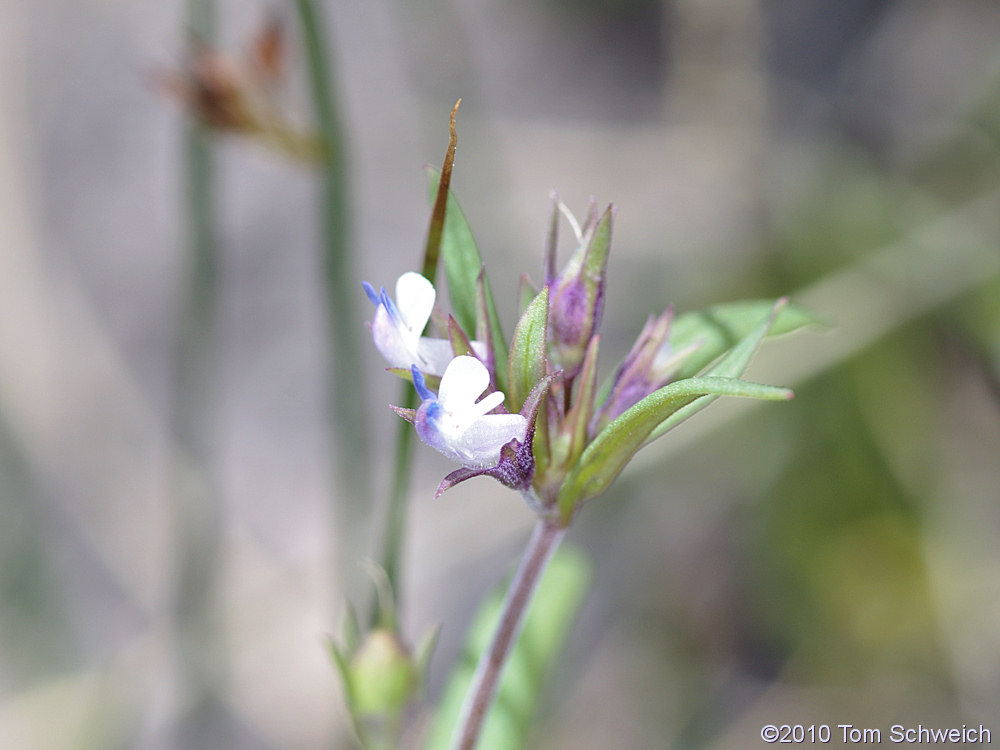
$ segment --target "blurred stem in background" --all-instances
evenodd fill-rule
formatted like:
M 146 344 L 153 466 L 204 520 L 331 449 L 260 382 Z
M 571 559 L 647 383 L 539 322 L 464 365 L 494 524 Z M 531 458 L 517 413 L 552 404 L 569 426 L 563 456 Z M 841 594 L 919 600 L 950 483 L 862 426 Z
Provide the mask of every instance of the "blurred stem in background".
M 216 280 L 216 250 L 213 158 L 207 129 L 192 118 L 185 133 L 184 220 L 188 234 L 174 375 L 172 486 L 177 556 L 174 613 L 179 652 L 179 724 L 175 729 L 179 746 L 202 746 L 214 732 L 219 719 L 217 697 L 223 677 L 221 631 L 216 622 L 218 549 L 220 532 L 219 505 L 210 475 L 209 408 L 215 316 Z M 213 0 L 189 0 L 186 10 L 190 44 L 208 43 L 214 34 L 215 12 Z
M 372 495 L 363 374 L 359 338 L 361 322 L 356 303 L 362 297 L 349 245 L 349 217 L 344 140 L 330 72 L 325 29 L 319 7 L 311 0 L 296 0 L 295 4 L 302 30 L 315 114 L 325 150 L 320 201 L 324 279 L 323 289 L 326 295 L 330 344 L 330 371 L 332 382 L 329 393 L 337 461 L 335 465 L 337 543 L 341 579 L 349 593 L 357 561 L 364 555 L 368 513 Z

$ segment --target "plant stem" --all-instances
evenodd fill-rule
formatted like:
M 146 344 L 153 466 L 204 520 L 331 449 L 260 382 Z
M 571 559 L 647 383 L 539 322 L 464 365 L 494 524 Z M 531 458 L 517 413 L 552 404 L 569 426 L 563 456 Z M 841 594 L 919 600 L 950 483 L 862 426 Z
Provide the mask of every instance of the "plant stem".
M 330 390 L 331 407 L 338 459 L 337 481 L 342 490 L 338 525 L 343 531 L 338 539 L 344 571 L 350 569 L 360 555 L 357 541 L 366 538 L 361 528 L 366 523 L 371 481 L 360 340 L 361 325 L 355 302 L 360 296 L 349 240 L 349 218 L 344 140 L 330 73 L 322 17 L 314 0 L 295 0 L 303 36 L 315 115 L 325 149 L 322 170 L 321 202 L 324 281 L 331 346 L 330 366 L 333 386 Z
M 412 465 L 412 447 L 414 431 L 413 426 L 404 420 L 398 420 L 395 447 L 395 461 L 388 513 L 385 524 L 385 533 L 381 563 L 387 575 L 390 587 L 396 597 L 400 597 L 400 564 L 406 520 L 406 497 Z M 399 402 L 403 408 L 414 408 L 416 404 L 416 396 L 412 386 L 408 383 L 403 383 L 401 390 Z M 376 621 L 379 615 L 377 606 L 372 612 L 372 623 Z
M 184 216 L 187 246 L 174 362 L 171 425 L 173 439 L 170 476 L 176 554 L 173 611 L 178 650 L 178 682 L 184 708 L 174 729 L 180 743 L 201 744 L 209 727 L 219 721 L 217 697 L 224 674 L 222 632 L 215 617 L 213 604 L 217 595 L 220 522 L 218 499 L 211 474 L 210 408 L 213 377 L 217 274 L 217 245 L 215 211 L 215 173 L 210 133 L 192 118 L 186 125 L 184 164 Z M 209 44 L 214 36 L 215 9 L 213 0 L 188 0 L 187 22 L 194 44 Z
M 539 518 L 519 565 L 508 588 L 497 629 L 489 646 L 481 655 L 469 689 L 452 744 L 453 750 L 473 750 L 492 704 L 503 669 L 519 634 L 534 592 L 552 556 L 565 535 L 566 528 L 553 519 Z

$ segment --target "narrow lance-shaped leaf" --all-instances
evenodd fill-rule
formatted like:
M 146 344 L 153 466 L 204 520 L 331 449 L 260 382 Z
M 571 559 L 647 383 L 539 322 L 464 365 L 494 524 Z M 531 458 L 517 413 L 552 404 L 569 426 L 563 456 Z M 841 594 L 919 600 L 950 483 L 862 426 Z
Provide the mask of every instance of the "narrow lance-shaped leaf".
M 441 242 L 441 253 L 453 314 L 465 331 L 476 331 L 476 307 L 477 281 L 483 268 L 483 260 L 465 215 L 453 193 L 449 192 Z M 489 283 L 484 273 L 483 281 L 489 317 L 495 348 L 505 348 L 505 341 Z M 432 195 L 436 193 L 440 175 L 434 168 L 428 168 L 429 188 Z
M 450 183 L 457 145 L 456 114 L 461 102 L 460 98 L 452 109 L 449 122 L 449 140 L 441 172 L 436 173 L 436 178 L 432 187 L 432 212 L 427 235 L 421 272 L 432 284 L 436 282 L 437 268 L 448 215 L 450 211 Z
M 702 377 L 688 379 L 669 384 L 649 395 L 610 423 L 585 449 L 578 464 L 568 475 L 558 498 L 559 509 L 563 519 L 568 521 L 579 503 L 604 491 L 643 445 L 655 428 L 672 414 L 702 395 L 722 395 L 774 400 L 785 400 L 792 397 L 792 392 L 787 389 L 748 382 L 731 378 Z
M 773 303 L 770 309 L 757 326 L 744 336 L 740 342 L 726 353 L 723 357 L 703 375 L 710 376 L 738 378 L 742 375 L 762 341 L 772 329 L 776 321 L 787 307 L 787 299 L 783 298 Z M 716 396 L 703 396 L 672 414 L 653 430 L 647 442 L 655 439 L 703 409 L 715 400 Z
M 520 411 L 525 399 L 537 382 L 546 375 L 546 349 L 549 291 L 546 286 L 528 306 L 517 325 L 512 341 L 508 366 L 508 390 L 509 410 Z
M 678 351 L 692 344 L 699 344 L 697 349 L 683 363 L 677 374 L 678 380 L 697 374 L 714 360 L 754 331 L 762 320 L 769 314 L 774 305 L 772 300 L 746 301 L 717 305 L 703 311 L 690 311 L 677 316 L 673 322 L 669 339 L 672 346 Z M 792 332 L 807 325 L 825 325 L 826 321 L 815 313 L 799 306 L 788 304 L 781 310 L 770 331 L 771 336 Z
M 497 697 L 476 746 L 477 750 L 523 750 L 532 723 L 546 676 L 551 672 L 578 611 L 589 583 L 590 574 L 588 562 L 578 553 L 564 547 L 553 556 L 530 606 L 522 632 L 510 656 L 498 689 Z M 440 702 L 425 750 L 447 750 L 480 654 L 487 648 L 497 627 L 505 586 L 493 591 L 480 608 L 470 628 L 465 648 L 450 677 Z

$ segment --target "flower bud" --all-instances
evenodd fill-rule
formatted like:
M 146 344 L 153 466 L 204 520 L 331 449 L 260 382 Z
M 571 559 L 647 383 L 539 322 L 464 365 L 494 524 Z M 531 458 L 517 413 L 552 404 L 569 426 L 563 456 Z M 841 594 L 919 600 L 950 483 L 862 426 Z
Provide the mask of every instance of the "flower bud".
M 648 395 L 667 384 L 682 361 L 698 346 L 699 342 L 675 352 L 668 339 L 672 318 L 672 309 L 668 308 L 657 319 L 650 316 L 632 348 L 617 370 L 609 393 L 591 425 L 591 435 L 600 432 L 605 426 Z
M 555 369 L 562 369 L 570 379 L 577 374 L 582 364 L 590 340 L 598 328 L 602 312 L 606 269 L 610 244 L 613 207 L 609 206 L 599 218 L 593 212 L 582 231 L 578 231 L 579 246 L 559 275 L 546 281 L 550 287 L 549 320 L 549 355 Z M 547 269 L 553 269 L 554 243 L 550 243 Z
M 360 717 L 387 716 L 397 714 L 415 695 L 419 686 L 419 671 L 409 651 L 393 632 L 383 627 L 370 632 L 350 662 L 348 670 L 350 677 L 354 707 Z

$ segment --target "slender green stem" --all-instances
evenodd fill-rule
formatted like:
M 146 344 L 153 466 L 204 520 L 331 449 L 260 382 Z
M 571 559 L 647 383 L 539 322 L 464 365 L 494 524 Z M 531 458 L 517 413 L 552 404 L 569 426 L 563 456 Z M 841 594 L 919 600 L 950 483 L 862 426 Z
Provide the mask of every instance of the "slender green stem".
M 395 445 L 395 464 L 383 545 L 382 565 L 388 578 L 391 589 L 398 600 L 403 542 L 406 518 L 406 498 L 412 466 L 412 450 L 414 430 L 411 424 L 403 420 L 398 421 Z M 403 408 L 415 408 L 416 398 L 413 387 L 408 383 L 404 383 L 401 389 L 400 403 Z M 379 615 L 376 611 L 373 615 L 373 620 Z
M 172 429 L 174 442 L 171 476 L 176 544 L 176 573 L 174 614 L 180 657 L 180 687 L 186 703 L 186 715 L 176 731 L 200 743 L 197 733 L 216 719 L 213 713 L 222 672 L 220 633 L 212 614 L 216 583 L 219 524 L 219 509 L 210 478 L 210 446 L 207 416 L 209 412 L 217 278 L 214 190 L 214 168 L 209 134 L 193 120 L 187 124 L 184 148 L 184 219 L 187 230 L 187 251 L 174 365 Z M 190 0 L 187 7 L 189 32 L 201 44 L 213 37 L 215 17 L 213 0 Z
M 315 115 L 325 148 L 322 170 L 321 202 L 324 279 L 331 344 L 331 408 L 338 459 L 338 479 L 342 497 L 339 525 L 344 530 L 338 539 L 343 563 L 349 568 L 360 557 L 357 539 L 363 539 L 371 493 L 371 479 L 360 340 L 361 322 L 356 303 L 361 294 L 350 248 L 349 211 L 344 140 L 332 81 L 322 18 L 314 0 L 295 0 L 302 30 Z
M 489 646 L 481 655 L 465 701 L 452 743 L 453 750 L 474 750 L 484 723 L 493 702 L 504 667 L 520 632 L 534 592 L 550 560 L 565 535 L 566 528 L 553 519 L 539 518 L 520 563 L 508 588 L 497 629 Z

